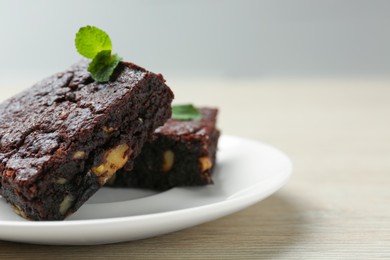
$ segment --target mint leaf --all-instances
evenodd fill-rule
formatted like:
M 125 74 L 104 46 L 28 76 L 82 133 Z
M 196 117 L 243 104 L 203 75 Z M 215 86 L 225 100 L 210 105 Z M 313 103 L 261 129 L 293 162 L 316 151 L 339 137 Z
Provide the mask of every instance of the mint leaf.
M 112 43 L 109 37 L 105 32 L 98 28 L 93 26 L 86 26 L 79 29 L 78 33 L 76 34 L 75 43 L 77 51 L 82 55 L 87 58 L 92 59 L 92 61 L 89 65 L 88 70 L 90 72 L 93 79 L 98 82 L 107 82 L 122 59 L 117 54 L 111 55 L 112 47 Z
M 99 53 L 104 50 L 112 50 L 112 45 L 111 41 L 109 37 L 105 32 L 98 28 L 93 26 L 86 26 L 79 29 L 78 33 L 76 34 L 75 43 L 77 51 L 83 56 L 87 58 L 92 59 Z
M 183 121 L 200 119 L 202 116 L 199 110 L 196 108 L 191 104 L 185 104 L 183 105 L 173 105 L 172 108 L 172 118 L 176 120 Z
M 118 54 L 111 55 L 111 50 L 103 50 L 96 55 L 90 64 L 88 68 L 89 73 L 90 72 L 93 79 L 98 82 L 108 82 L 115 69 L 121 60 L 122 58 L 117 55 Z

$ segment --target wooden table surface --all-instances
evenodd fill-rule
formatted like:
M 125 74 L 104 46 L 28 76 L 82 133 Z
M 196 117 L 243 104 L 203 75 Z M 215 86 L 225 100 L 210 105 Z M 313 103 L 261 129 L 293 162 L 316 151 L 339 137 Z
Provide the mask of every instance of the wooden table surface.
M 169 83 L 175 92 L 177 103 L 190 101 L 196 104 L 218 106 L 221 110 L 219 124 L 224 134 L 241 136 L 272 144 L 287 153 L 293 161 L 294 169 L 292 177 L 284 187 L 268 198 L 238 213 L 192 228 L 154 238 L 117 244 L 94 246 L 49 246 L 22 244 L 0 241 L 0 259 L 95 259 L 115 258 L 120 259 L 335 259 L 390 259 L 390 81 L 382 80 L 249 80 L 202 81 L 176 80 Z

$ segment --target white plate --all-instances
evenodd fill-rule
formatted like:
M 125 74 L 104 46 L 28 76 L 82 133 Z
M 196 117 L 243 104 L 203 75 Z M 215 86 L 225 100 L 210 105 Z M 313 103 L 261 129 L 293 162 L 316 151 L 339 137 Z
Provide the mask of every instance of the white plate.
M 222 136 L 219 145 L 217 166 L 214 175 L 214 185 L 190 188 L 175 188 L 165 192 L 159 193 L 144 190 L 103 188 L 97 193 L 73 215 L 64 221 L 46 221 L 38 222 L 26 221 L 15 214 L 9 205 L 0 196 L 0 240 L 5 240 L 41 244 L 82 245 L 111 243 L 134 240 L 151 237 L 179 230 L 220 218 L 249 206 L 267 197 L 285 184 L 292 171 L 292 166 L 288 157 L 278 150 L 270 146 L 254 141 L 237 137 L 227 136 Z

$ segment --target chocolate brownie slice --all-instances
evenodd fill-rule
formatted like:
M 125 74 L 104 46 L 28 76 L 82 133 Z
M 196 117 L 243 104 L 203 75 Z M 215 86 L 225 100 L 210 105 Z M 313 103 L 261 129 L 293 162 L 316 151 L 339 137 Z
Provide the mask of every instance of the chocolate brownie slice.
M 135 160 L 134 169 L 130 172 L 123 169 L 117 172 L 109 182 L 109 185 L 114 186 L 145 188 L 160 190 L 166 190 L 176 186 L 195 186 L 212 184 L 212 172 L 215 165 L 216 153 L 218 140 L 221 132 L 216 128 L 216 121 L 218 110 L 210 108 L 200 108 L 202 118 L 198 120 L 184 121 L 178 121 L 170 118 L 165 125 L 156 129 L 154 133 L 154 140 L 145 143 L 141 153 Z
M 32 87 L 0 104 L 0 193 L 14 208 L 19 215 L 32 220 L 61 220 L 78 209 L 86 201 L 119 169 L 126 164 L 131 168 L 133 160 L 139 153 L 144 143 L 158 126 L 164 124 L 171 114 L 170 104 L 173 98 L 173 94 L 162 77 L 130 63 L 121 63 L 117 69 L 112 81 L 103 84 L 94 82 L 87 71 L 88 61 L 81 61 L 65 72 L 56 74 L 38 83 Z

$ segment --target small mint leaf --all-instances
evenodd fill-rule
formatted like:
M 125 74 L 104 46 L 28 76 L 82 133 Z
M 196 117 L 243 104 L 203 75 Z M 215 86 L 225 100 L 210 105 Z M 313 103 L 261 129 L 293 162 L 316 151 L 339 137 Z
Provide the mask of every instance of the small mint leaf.
M 78 33 L 76 34 L 75 43 L 77 51 L 83 56 L 87 58 L 92 59 L 99 53 L 104 50 L 112 50 L 112 43 L 108 35 L 102 30 L 96 27 L 92 26 L 86 26 L 79 29 Z
M 173 105 L 172 108 L 172 118 L 176 120 L 183 121 L 193 120 L 200 119 L 202 116 L 199 110 L 196 108 L 191 104 L 186 104 L 182 105 Z
M 112 55 L 111 54 L 111 50 L 103 50 L 96 55 L 90 64 L 88 68 L 88 70 L 91 74 L 92 77 L 95 81 L 103 83 L 104 82 L 108 82 L 115 69 L 119 63 L 119 62 L 123 59 L 116 54 Z

